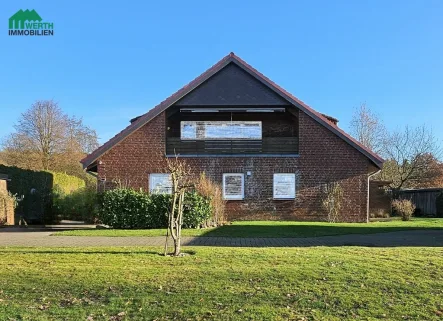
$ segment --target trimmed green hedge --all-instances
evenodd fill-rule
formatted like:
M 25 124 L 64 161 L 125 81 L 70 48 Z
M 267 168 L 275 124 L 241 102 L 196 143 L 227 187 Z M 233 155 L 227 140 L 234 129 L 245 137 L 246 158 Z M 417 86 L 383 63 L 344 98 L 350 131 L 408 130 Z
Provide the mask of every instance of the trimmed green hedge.
M 116 189 L 105 192 L 102 196 L 101 207 L 99 214 L 99 218 L 103 224 L 108 225 L 117 229 L 133 229 L 162 228 L 167 227 L 168 213 L 171 203 L 171 195 L 161 194 L 148 194 L 144 192 L 130 189 Z M 199 228 L 211 215 L 211 211 L 210 200 L 200 195 L 196 192 L 188 192 L 185 197 L 183 224 L 184 228 Z
M 54 216 L 65 219 L 85 221 L 89 223 L 93 223 L 97 215 L 96 203 L 96 186 L 90 183 L 88 185 L 84 180 L 74 176 L 63 173 L 52 172 L 54 180 L 53 193 L 53 212 Z
M 68 219 L 92 221 L 95 214 L 96 200 L 96 193 L 94 184 L 88 181 L 88 187 L 83 179 L 63 173 L 44 171 L 34 171 L 11 166 L 0 165 L 0 173 L 5 174 L 11 179 L 8 183 L 8 189 L 11 193 L 16 195 L 19 200 L 18 205 L 15 211 L 17 223 L 22 216 L 28 224 L 37 223 L 51 223 L 56 222 L 59 218 Z
M 58 193 L 61 195 L 67 195 L 73 192 L 85 187 L 86 185 L 85 181 L 75 176 L 69 175 L 64 173 L 48 171 L 53 175 L 53 194 Z
M 52 200 L 53 174 L 48 172 L 28 170 L 12 166 L 0 165 L 0 173 L 7 174 L 11 180 L 7 183 L 8 189 L 12 194 L 16 194 L 17 198 L 20 200 L 15 211 L 17 223 L 21 216 L 29 223 L 33 223 L 52 222 L 53 218 L 52 211 Z

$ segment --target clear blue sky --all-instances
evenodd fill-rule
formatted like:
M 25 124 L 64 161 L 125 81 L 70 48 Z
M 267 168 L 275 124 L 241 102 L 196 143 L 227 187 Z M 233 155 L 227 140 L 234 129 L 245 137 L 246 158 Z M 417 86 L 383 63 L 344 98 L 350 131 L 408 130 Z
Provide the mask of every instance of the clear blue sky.
M 101 144 L 127 126 L 129 119 L 145 112 L 187 83 L 231 51 L 237 54 L 274 81 L 317 110 L 339 118 L 341 127 L 347 130 L 353 109 L 364 101 L 385 121 L 389 128 L 427 123 L 432 126 L 439 139 L 443 138 L 443 0 L 359 1 L 198 1 L 18 1 L 1 3 L 0 97 L 0 138 L 12 131 L 12 123 L 37 99 L 55 99 L 68 114 L 83 117 L 85 123 L 98 131 Z M 8 18 L 20 9 L 35 9 L 45 21 L 54 23 L 54 37 L 7 36 Z

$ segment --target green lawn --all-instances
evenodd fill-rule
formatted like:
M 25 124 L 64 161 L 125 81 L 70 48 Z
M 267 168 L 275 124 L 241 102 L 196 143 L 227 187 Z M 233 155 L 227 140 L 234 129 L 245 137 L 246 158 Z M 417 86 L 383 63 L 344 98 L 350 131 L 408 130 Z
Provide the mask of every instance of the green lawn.
M 36 248 L 0 248 L 0 320 L 231 320 L 440 320 L 443 312 L 443 248 L 363 248 L 359 247 L 267 248 L 242 249 L 238 248 L 185 248 L 194 254 L 180 258 L 158 256 L 159 248 L 139 248 Z
M 357 234 L 363 234 L 378 233 L 418 229 L 443 229 L 443 219 L 415 218 L 407 223 L 400 220 L 395 220 L 383 222 L 359 223 L 344 223 L 306 222 L 270 221 L 253 221 L 237 222 L 216 228 L 200 229 L 186 229 L 181 233 L 185 236 L 231 237 L 310 237 L 332 235 Z M 148 236 L 158 236 L 165 235 L 165 229 L 134 230 L 93 229 L 95 230 L 75 230 L 59 232 L 52 234 L 59 236 Z

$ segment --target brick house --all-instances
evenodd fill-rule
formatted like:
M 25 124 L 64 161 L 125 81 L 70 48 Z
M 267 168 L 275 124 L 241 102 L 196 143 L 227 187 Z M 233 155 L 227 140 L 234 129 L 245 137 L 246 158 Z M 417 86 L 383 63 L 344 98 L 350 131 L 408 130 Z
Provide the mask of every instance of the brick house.
M 360 144 L 338 127 L 336 118 L 319 113 L 280 87 L 235 55 L 231 53 L 198 77 L 143 115 L 132 119 L 130 125 L 81 161 L 85 169 L 97 173 L 101 186 L 109 187 L 117 180 L 133 187 L 157 192 L 168 189 L 168 176 L 165 171 L 164 157 L 173 157 L 177 154 L 191 165 L 196 174 L 203 172 L 214 181 L 221 184 L 227 204 L 227 215 L 230 220 L 267 219 L 300 220 L 324 220 L 328 217 L 321 204 L 326 185 L 337 183 L 343 188 L 344 197 L 340 221 L 365 222 L 368 218 L 368 187 L 369 177 L 380 169 L 383 161 L 380 157 Z

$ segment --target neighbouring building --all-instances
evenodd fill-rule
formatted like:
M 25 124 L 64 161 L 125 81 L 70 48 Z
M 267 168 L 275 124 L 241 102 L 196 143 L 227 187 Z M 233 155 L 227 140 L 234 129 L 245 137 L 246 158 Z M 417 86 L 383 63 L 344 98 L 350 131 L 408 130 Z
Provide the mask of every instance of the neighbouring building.
M 369 204 L 368 177 L 380 169 L 383 161 L 379 156 L 359 143 L 339 128 L 335 118 L 319 113 L 280 87 L 235 55 L 231 53 L 198 77 L 143 115 L 132 119 L 129 126 L 81 161 L 87 171 L 96 172 L 102 187 L 111 188 L 118 183 L 155 192 L 168 191 L 169 182 L 165 167 L 165 158 L 176 155 L 187 160 L 197 175 L 202 172 L 221 185 L 227 204 L 227 217 L 232 220 L 267 219 L 298 220 L 326 220 L 327 214 L 321 205 L 327 184 L 340 184 L 344 193 L 340 217 L 341 221 L 364 222 L 368 220 Z

